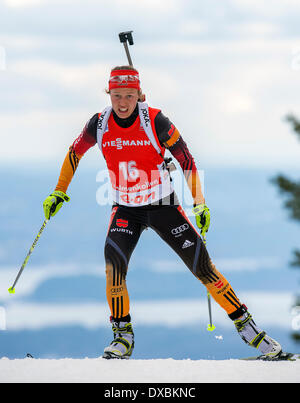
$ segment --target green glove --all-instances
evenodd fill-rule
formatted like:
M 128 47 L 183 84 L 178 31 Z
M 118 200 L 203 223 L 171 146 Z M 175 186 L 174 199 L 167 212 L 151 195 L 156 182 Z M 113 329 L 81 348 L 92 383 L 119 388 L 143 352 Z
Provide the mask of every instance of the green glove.
M 200 205 L 196 205 L 193 209 L 193 213 L 195 214 L 196 222 L 196 223 L 198 227 L 201 231 L 201 235 L 204 239 L 205 241 L 206 231 L 207 233 L 210 225 L 210 211 L 206 204 L 198 204 Z
M 61 208 L 64 201 L 69 202 L 70 198 L 71 197 L 67 196 L 64 192 L 60 191 L 54 191 L 51 195 L 46 198 L 43 204 L 43 207 L 46 219 L 50 219 L 50 217 L 55 215 L 60 209 Z

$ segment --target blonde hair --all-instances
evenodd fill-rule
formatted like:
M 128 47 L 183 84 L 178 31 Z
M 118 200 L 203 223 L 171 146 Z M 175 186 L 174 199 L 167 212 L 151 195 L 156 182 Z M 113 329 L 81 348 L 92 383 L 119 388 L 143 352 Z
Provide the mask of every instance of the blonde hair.
M 112 71 L 121 70 L 127 70 L 132 71 L 132 70 L 138 73 L 138 70 L 132 66 L 128 65 L 123 65 L 121 66 L 117 66 L 111 69 L 111 73 Z M 139 90 L 138 91 L 138 97 L 139 97 L 138 101 L 143 102 L 145 101 L 145 95 L 143 93 L 141 89 Z M 109 89 L 105 89 L 106 94 L 110 94 L 110 93 Z

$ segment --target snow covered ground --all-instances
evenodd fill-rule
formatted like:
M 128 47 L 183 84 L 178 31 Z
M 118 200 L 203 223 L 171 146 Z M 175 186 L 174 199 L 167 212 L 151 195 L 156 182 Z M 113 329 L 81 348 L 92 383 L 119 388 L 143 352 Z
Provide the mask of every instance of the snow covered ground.
M 220 361 L 208 360 L 181 360 L 167 359 L 145 360 L 112 360 L 108 361 L 101 358 L 97 359 L 62 359 L 56 360 L 27 358 L 23 359 L 10 360 L 4 357 L 0 361 L 0 383 L 61 383 L 147 383 L 245 383 L 249 382 L 262 383 L 300 383 L 300 360 L 296 362 L 249 362 L 237 360 L 224 360 Z

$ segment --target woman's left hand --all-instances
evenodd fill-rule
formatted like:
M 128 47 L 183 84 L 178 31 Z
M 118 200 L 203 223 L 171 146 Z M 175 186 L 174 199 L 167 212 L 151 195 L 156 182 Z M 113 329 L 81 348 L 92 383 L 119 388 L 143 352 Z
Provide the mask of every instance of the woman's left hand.
M 205 241 L 206 232 L 207 234 L 210 224 L 210 211 L 206 204 L 197 204 L 193 209 L 193 213 L 195 214 L 196 222 L 196 223 L 198 227 L 201 231 L 201 235 Z

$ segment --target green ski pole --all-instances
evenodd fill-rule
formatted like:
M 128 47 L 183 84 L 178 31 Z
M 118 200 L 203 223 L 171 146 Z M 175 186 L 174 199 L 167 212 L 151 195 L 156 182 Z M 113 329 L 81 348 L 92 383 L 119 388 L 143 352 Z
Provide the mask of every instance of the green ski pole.
M 207 327 L 207 330 L 211 332 L 215 329 L 215 327 L 212 322 L 212 318 L 211 303 L 211 297 L 209 292 L 207 291 L 208 304 L 209 314 L 209 320 L 210 322 Z
M 208 304 L 209 316 L 209 323 L 206 330 L 211 332 L 215 330 L 215 327 L 212 322 L 212 317 L 211 300 L 211 296 L 208 290 L 207 293 Z M 206 238 L 204 234 L 203 236 L 203 241 L 206 246 Z
M 14 294 L 15 292 L 15 287 L 22 273 L 25 268 L 32 253 L 46 225 L 49 220 L 47 219 L 45 219 L 41 228 L 30 249 L 24 261 L 12 286 L 8 290 L 10 294 Z

